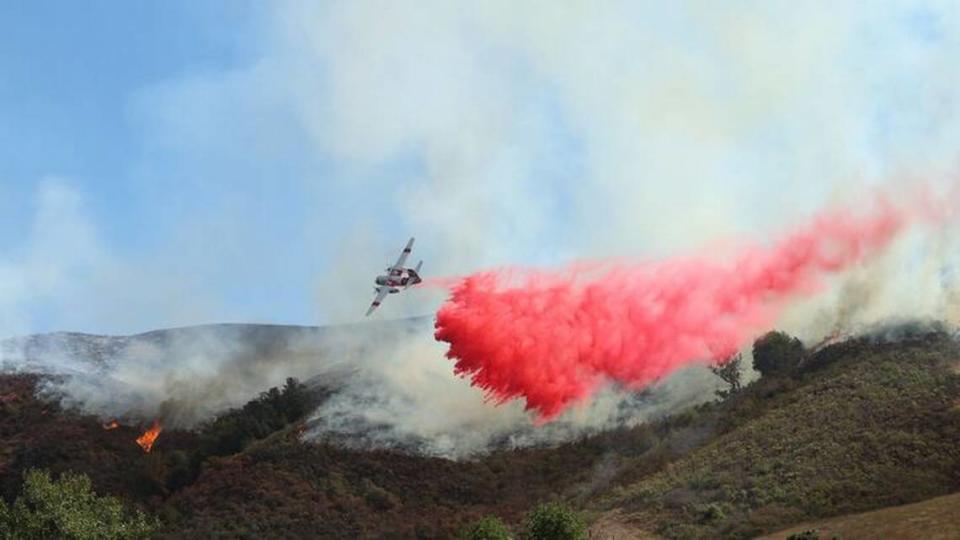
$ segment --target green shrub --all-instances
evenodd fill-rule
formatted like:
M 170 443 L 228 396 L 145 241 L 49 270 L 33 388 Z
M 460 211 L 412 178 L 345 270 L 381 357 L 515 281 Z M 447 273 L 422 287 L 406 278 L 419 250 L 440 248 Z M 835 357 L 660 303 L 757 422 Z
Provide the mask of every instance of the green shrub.
M 700 523 L 708 524 L 723 521 L 727 516 L 724 508 L 722 505 L 715 503 L 710 503 L 698 509 L 699 519 Z
M 804 347 L 800 341 L 783 332 L 773 331 L 762 336 L 753 343 L 753 368 L 764 377 L 791 372 L 796 368 L 804 356 Z
M 42 470 L 31 470 L 25 473 L 22 493 L 10 508 L 0 499 L 0 538 L 35 539 L 59 538 L 70 539 L 129 539 L 148 538 L 157 525 L 139 510 L 132 515 L 126 517 L 121 500 L 110 496 L 99 497 L 93 492 L 90 479 L 84 474 L 63 473 L 57 481 L 52 481 L 49 472 Z
M 512 538 L 509 530 L 503 522 L 496 516 L 486 516 L 462 528 L 458 538 L 461 540 L 511 540 Z
M 252 441 L 264 438 L 274 432 L 299 419 L 310 411 L 312 404 L 310 395 L 306 387 L 296 379 L 288 378 L 282 390 L 274 387 L 247 403 L 241 408 L 228 411 L 203 427 L 199 454 L 201 459 L 210 456 L 224 456 L 234 454 L 242 450 Z
M 585 524 L 578 514 L 557 503 L 541 504 L 527 515 L 524 531 L 524 539 L 529 540 L 587 540 L 587 530 Z
M 728 389 L 715 391 L 716 395 L 721 399 L 725 399 L 741 390 L 741 372 L 742 354 L 736 354 L 716 364 L 708 367 L 712 373 L 716 375 L 728 385 Z

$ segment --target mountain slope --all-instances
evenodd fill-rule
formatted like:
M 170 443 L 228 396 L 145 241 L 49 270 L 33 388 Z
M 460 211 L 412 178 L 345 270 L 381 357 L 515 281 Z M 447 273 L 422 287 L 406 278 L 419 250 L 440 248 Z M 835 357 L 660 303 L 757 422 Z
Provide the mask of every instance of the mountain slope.
M 32 467 L 86 472 L 99 493 L 117 495 L 160 516 L 165 537 L 245 538 L 270 537 L 448 538 L 468 521 L 493 513 L 516 527 L 526 511 L 539 502 L 558 500 L 586 512 L 598 531 L 645 538 L 653 534 L 678 538 L 746 537 L 821 518 L 920 500 L 960 490 L 960 378 L 957 374 L 957 340 L 945 332 L 913 331 L 843 341 L 809 354 L 795 373 L 761 378 L 727 400 L 709 403 L 637 427 L 616 429 L 553 447 L 493 451 L 470 460 L 458 461 L 394 451 L 345 448 L 334 437 L 315 444 L 302 439 L 306 418 L 290 416 L 278 424 L 258 406 L 221 414 L 216 422 L 202 422 L 193 430 L 167 428 L 147 455 L 133 441 L 142 428 L 133 425 L 105 431 L 96 418 L 37 395 L 38 375 L 0 374 L 0 490 L 8 501 L 18 492 L 22 472 Z M 205 442 L 236 429 L 257 431 L 256 437 L 241 437 L 227 452 L 210 453 Z M 250 339 L 279 345 L 240 347 L 246 351 L 276 351 L 291 339 Z M 315 391 L 339 384 L 320 377 L 313 386 Z M 314 393 L 317 400 L 327 399 L 326 390 Z
M 932 334 L 894 343 L 872 343 L 862 340 L 839 345 L 843 355 L 828 350 L 808 363 L 808 371 L 794 380 L 779 381 L 779 388 L 763 380 L 723 406 L 729 419 L 746 413 L 747 420 L 667 467 L 638 481 L 610 491 L 594 506 L 600 509 L 615 509 L 638 527 L 670 537 L 746 537 L 806 519 L 830 516 L 915 501 L 960 489 L 960 379 L 955 372 L 958 358 L 956 344 L 947 334 Z

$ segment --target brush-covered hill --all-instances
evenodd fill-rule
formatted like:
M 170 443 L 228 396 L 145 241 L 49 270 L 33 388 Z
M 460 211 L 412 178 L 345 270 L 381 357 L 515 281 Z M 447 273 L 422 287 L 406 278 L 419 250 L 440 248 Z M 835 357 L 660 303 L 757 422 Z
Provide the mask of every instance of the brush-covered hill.
M 690 425 L 717 425 L 719 430 L 707 443 L 669 465 L 634 482 L 623 483 L 590 502 L 589 507 L 602 511 L 616 510 L 616 520 L 671 538 L 749 537 L 797 522 L 913 502 L 960 489 L 960 377 L 956 374 L 960 359 L 956 341 L 945 332 L 914 330 L 890 336 L 847 340 L 807 356 L 794 372 L 760 380 L 723 403 L 706 405 L 690 413 Z M 623 471 L 637 466 L 625 461 Z
M 589 480 L 593 464 L 608 446 L 603 438 L 555 449 L 534 449 L 495 453 L 480 460 L 460 462 L 393 451 L 352 450 L 328 444 L 304 443 L 300 438 L 304 413 L 325 397 L 297 384 L 266 392 L 243 407 L 229 411 L 193 430 L 165 429 L 147 454 L 134 442 L 148 424 L 106 428 L 99 419 L 36 396 L 41 376 L 10 374 L 0 376 L 0 493 L 10 503 L 19 493 L 24 472 L 41 467 L 56 475 L 71 470 L 89 475 L 98 494 L 117 496 L 162 519 L 159 538 L 380 538 L 448 538 L 468 522 L 491 513 L 515 522 L 537 501 L 554 499 L 571 485 Z
M 584 513 L 595 526 L 595 537 L 603 538 L 603 532 L 676 538 L 750 537 L 818 519 L 918 501 L 960 490 L 960 377 L 955 373 L 959 356 L 955 337 L 939 329 L 910 328 L 840 342 L 804 355 L 789 370 L 767 375 L 729 397 L 640 426 L 613 430 L 554 447 L 494 451 L 474 459 L 457 461 L 394 451 L 349 449 L 331 443 L 306 443 L 301 438 L 306 412 L 328 397 L 320 385 L 287 384 L 189 430 L 165 430 L 147 454 L 134 441 L 145 426 L 129 425 L 105 431 L 99 419 L 36 395 L 40 377 L 21 373 L 0 376 L 0 493 L 9 502 L 18 494 L 23 472 L 33 467 L 87 473 L 99 493 L 119 496 L 162 520 L 158 537 L 187 538 L 450 538 L 467 523 L 485 515 L 496 515 L 516 530 L 525 512 L 540 502 L 557 500 Z

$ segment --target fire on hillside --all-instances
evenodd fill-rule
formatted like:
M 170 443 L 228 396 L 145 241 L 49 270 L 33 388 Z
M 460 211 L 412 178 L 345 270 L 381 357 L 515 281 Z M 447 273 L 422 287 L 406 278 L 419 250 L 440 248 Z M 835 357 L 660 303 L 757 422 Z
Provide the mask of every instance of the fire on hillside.
M 154 420 L 152 426 L 139 437 L 136 440 L 137 444 L 143 449 L 145 453 L 149 453 L 151 451 L 152 447 L 162 430 L 161 424 L 159 420 Z

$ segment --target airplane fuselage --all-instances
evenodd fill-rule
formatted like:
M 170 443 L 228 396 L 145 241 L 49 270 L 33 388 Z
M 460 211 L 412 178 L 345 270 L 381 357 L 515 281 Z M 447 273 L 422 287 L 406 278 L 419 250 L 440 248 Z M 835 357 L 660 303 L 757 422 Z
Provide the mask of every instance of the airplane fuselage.
M 382 287 L 387 287 L 390 294 L 399 293 L 400 289 L 420 282 L 419 277 L 414 275 L 408 268 L 401 271 L 392 271 L 388 274 L 380 275 L 375 278 L 375 283 L 378 289 Z
M 376 285 L 380 286 L 395 287 L 402 287 L 406 286 L 410 282 L 409 277 L 406 276 L 402 277 L 398 277 L 382 275 L 377 277 L 375 281 Z

